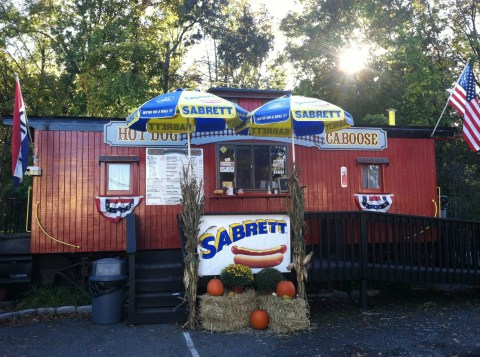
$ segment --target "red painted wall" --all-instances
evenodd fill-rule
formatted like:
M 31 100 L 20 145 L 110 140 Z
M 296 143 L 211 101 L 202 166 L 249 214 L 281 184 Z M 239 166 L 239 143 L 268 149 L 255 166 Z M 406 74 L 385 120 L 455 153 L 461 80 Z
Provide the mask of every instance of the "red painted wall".
M 137 180 L 140 195 L 145 195 L 145 148 L 112 147 L 103 143 L 103 132 L 53 131 L 37 131 L 35 135 L 40 167 L 42 168 L 42 176 L 34 178 L 31 253 L 87 252 L 98 251 L 125 251 L 125 222 L 111 223 L 99 214 L 95 208 L 94 197 L 100 194 L 100 172 L 99 155 L 138 155 L 140 159 Z M 435 215 L 436 184 L 434 150 L 434 141 L 430 139 L 388 139 L 388 148 L 382 151 L 334 151 L 296 146 L 297 165 L 301 170 L 301 182 L 305 185 L 306 211 L 334 211 L 357 210 L 353 196 L 360 191 L 360 167 L 355 160 L 359 157 L 387 157 L 391 163 L 384 168 L 384 181 L 386 192 L 395 195 L 393 206 L 389 212 L 415 215 L 430 216 Z M 235 197 L 211 197 L 216 184 L 215 144 L 204 145 L 206 212 L 286 212 L 285 196 L 266 195 Z M 146 206 L 144 201 L 134 210 L 138 217 L 138 249 L 165 249 L 180 247 L 175 216 L 181 211 L 181 206 Z M 348 188 L 340 188 L 340 166 L 348 167 Z M 61 244 L 51 239 L 40 229 L 40 224 L 51 237 L 81 247 L 75 248 Z

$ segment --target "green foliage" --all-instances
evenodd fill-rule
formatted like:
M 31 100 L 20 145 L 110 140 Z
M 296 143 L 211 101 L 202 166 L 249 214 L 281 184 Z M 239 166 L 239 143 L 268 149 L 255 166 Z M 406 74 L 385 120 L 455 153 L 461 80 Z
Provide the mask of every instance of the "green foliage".
M 285 279 L 282 274 L 279 270 L 273 268 L 264 268 L 258 272 L 255 276 L 254 281 L 255 288 L 262 293 L 274 292 L 276 289 L 277 283 Z
M 33 285 L 30 289 L 18 297 L 15 306 L 15 310 L 20 310 L 33 308 L 48 307 L 73 306 L 82 306 L 91 304 L 91 298 L 86 290 L 76 287 L 57 287 L 47 288 Z
M 441 187 L 441 195 L 449 196 L 450 202 L 448 209 L 448 216 L 454 218 L 462 218 L 467 219 L 480 220 L 480 178 L 478 174 L 480 170 L 480 165 L 478 153 L 472 153 L 459 133 L 454 141 L 444 141 L 436 143 L 436 154 L 437 179 L 439 187 Z M 461 127 L 457 129 L 460 131 Z
M 12 181 L 11 168 L 11 135 L 12 127 L 0 124 L 0 194 L 8 183 Z
M 329 1 L 309 2 L 304 0 L 305 10 L 296 15 L 289 15 L 282 21 L 282 27 L 288 38 L 287 54 L 299 73 L 299 85 L 296 91 L 333 102 L 349 111 L 356 120 L 386 112 L 389 107 L 397 110 L 397 124 L 402 125 L 434 125 L 448 97 L 446 90 L 450 87 L 458 75 L 455 62 L 460 56 L 448 44 L 451 29 L 448 22 L 449 10 L 441 9 L 433 3 L 425 2 L 391 2 L 362 0 L 335 2 Z M 370 58 L 365 69 L 355 74 L 345 74 L 338 69 L 339 56 L 346 47 L 359 42 L 370 46 Z M 458 11 L 454 4 L 441 2 L 443 6 Z M 456 31 L 462 32 L 464 28 L 458 27 Z
M 221 270 L 220 279 L 226 287 L 242 286 L 243 287 L 251 285 L 254 281 L 254 277 L 251 268 L 241 264 L 231 264 Z
M 266 61 L 273 47 L 274 36 L 272 30 L 272 18 L 264 8 L 254 12 L 248 2 L 241 0 L 232 0 L 229 7 L 224 9 L 226 17 L 217 19 L 216 25 L 207 32 L 209 36 L 213 41 L 216 50 L 212 56 L 214 60 L 207 60 L 210 74 L 209 78 L 210 82 L 223 84 L 229 86 L 237 86 L 243 88 L 278 88 L 285 84 L 285 76 L 280 66 L 274 66 Z M 268 67 L 267 74 L 262 73 Z
M 187 1 L 141 2 L 130 0 L 29 1 L 24 3 L 5 0 L 0 6 L 0 72 L 2 76 L 0 82 L 0 114 L 8 115 L 12 114 L 15 79 L 15 72 L 20 78 L 28 115 L 81 115 L 115 117 L 124 117 L 140 104 L 161 92 L 185 86 L 184 79 L 194 77 L 180 73 L 186 51 L 203 37 L 204 27 L 208 27 L 211 19 L 221 17 L 219 10 L 226 1 Z
M 355 125 L 362 126 L 360 125 L 384 126 L 388 124 L 388 118 L 386 115 L 380 114 L 368 114 L 362 119 L 360 119 L 355 121 Z

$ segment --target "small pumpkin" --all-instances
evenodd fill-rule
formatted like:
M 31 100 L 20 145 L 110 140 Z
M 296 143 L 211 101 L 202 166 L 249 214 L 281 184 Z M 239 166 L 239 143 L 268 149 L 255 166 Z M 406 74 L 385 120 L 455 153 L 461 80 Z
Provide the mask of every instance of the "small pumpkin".
M 267 311 L 265 310 L 258 309 L 251 312 L 250 317 L 250 323 L 252 327 L 259 330 L 263 330 L 267 328 L 269 324 L 269 316 Z
M 224 285 L 220 279 L 214 278 L 208 282 L 207 287 L 207 293 L 212 296 L 222 296 L 224 293 Z
M 296 289 L 294 284 L 290 281 L 285 280 L 277 283 L 276 290 L 276 292 L 277 296 L 281 297 L 281 298 L 285 296 L 292 298 L 294 298 L 296 294 Z

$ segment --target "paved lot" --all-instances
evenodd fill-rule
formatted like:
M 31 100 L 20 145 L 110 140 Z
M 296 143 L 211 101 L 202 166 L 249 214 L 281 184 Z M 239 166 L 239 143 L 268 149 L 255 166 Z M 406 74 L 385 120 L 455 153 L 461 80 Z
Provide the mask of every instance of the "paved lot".
M 90 316 L 73 315 L 56 318 L 49 316 L 32 316 L 11 320 L 0 328 L 0 356 L 193 356 L 243 356 L 346 356 L 350 357 L 373 356 L 480 356 L 480 300 L 475 290 L 460 295 L 444 294 L 437 296 L 419 296 L 414 303 L 398 298 L 377 301 L 368 313 L 363 313 L 347 299 L 318 299 L 312 304 L 312 330 L 294 335 L 278 336 L 269 332 L 246 329 L 237 333 L 224 334 L 185 330 L 173 325 L 143 325 L 128 327 L 125 322 L 111 325 L 96 325 L 91 322 Z

